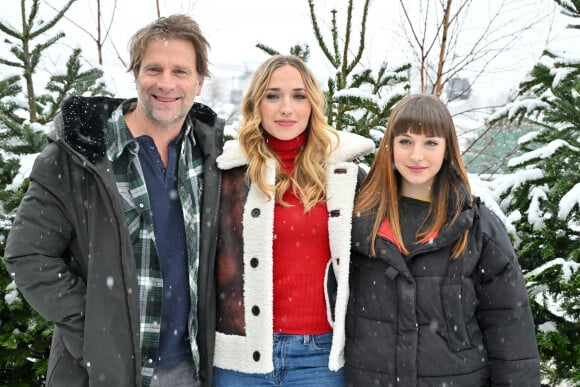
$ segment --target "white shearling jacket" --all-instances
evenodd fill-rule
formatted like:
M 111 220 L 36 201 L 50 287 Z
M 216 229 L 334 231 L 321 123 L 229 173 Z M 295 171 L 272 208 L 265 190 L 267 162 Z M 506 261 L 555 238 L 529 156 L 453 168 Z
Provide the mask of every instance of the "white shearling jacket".
M 253 184 L 246 184 L 245 175 L 248 159 L 236 139 L 225 143 L 223 154 L 217 158 L 218 168 L 223 170 L 221 188 L 217 267 L 217 323 L 214 365 L 221 368 L 247 373 L 267 373 L 273 371 L 273 248 L 274 200 L 267 200 Z M 340 132 L 340 144 L 330 156 L 326 164 L 327 172 L 327 187 L 328 230 L 331 255 L 325 280 L 327 317 L 334 331 L 329 363 L 330 370 L 337 370 L 344 366 L 345 321 L 347 303 L 352 215 L 357 183 L 364 173 L 353 160 L 372 152 L 375 146 L 373 141 L 352 133 Z M 275 160 L 268 160 L 265 175 L 267 182 L 273 185 L 275 181 Z

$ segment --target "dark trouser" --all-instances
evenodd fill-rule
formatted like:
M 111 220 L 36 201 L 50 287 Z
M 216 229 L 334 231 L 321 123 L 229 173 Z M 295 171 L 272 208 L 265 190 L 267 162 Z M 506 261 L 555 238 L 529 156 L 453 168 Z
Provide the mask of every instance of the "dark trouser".
M 195 381 L 194 374 L 195 373 L 192 360 L 189 357 L 188 359 L 179 364 L 172 366 L 155 368 L 150 387 L 200 387 L 201 383 Z

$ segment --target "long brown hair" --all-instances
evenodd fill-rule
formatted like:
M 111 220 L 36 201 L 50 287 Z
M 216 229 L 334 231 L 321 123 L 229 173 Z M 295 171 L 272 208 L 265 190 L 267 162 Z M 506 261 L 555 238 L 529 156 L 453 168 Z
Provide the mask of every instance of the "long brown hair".
M 247 155 L 249 162 L 247 173 L 248 180 L 257 185 L 260 192 L 270 199 L 274 196 L 277 203 L 285 205 L 281 198 L 289 188 L 300 193 L 299 198 L 307 212 L 317 204 L 325 201 L 326 183 L 327 179 L 325 167 L 326 161 L 329 155 L 338 144 L 339 140 L 337 131 L 329 126 L 324 115 L 325 99 L 318 82 L 311 71 L 299 57 L 290 55 L 276 55 L 271 57 L 259 66 L 253 76 L 249 86 L 242 100 L 241 107 L 242 118 L 238 132 L 238 137 L 242 148 Z M 260 104 L 275 69 L 286 65 L 292 66 L 298 70 L 304 83 L 307 97 L 311 105 L 311 114 L 307 130 L 307 139 L 304 147 L 296 159 L 291 177 L 285 173 L 279 162 L 277 162 L 275 187 L 269 185 L 264 178 L 264 173 L 267 159 L 278 160 L 266 141 L 266 135 L 261 125 L 262 118 L 260 110 Z M 332 135 L 337 140 L 332 142 Z
M 394 137 L 410 132 L 426 136 L 444 138 L 446 142 L 445 158 L 441 168 L 437 174 L 431 189 L 432 195 L 429 210 L 425 221 L 426 229 L 417 235 L 418 241 L 438 232 L 446 223 L 454 221 L 461 211 L 466 197 L 471 198 L 471 192 L 466 170 L 462 160 L 455 128 L 452 117 L 447 108 L 438 97 L 430 95 L 414 94 L 405 97 L 395 105 L 391 113 L 387 128 L 368 174 L 361 186 L 355 204 L 355 213 L 363 214 L 377 211 L 371 238 L 371 253 L 375 254 L 374 246 L 378 232 L 384 220 L 388 221 L 393 231 L 394 236 L 404 254 L 409 253 L 403 242 L 399 216 L 399 193 L 401 176 L 396 170 L 393 158 Z M 453 246 L 452 259 L 458 258 L 466 248 L 468 232 L 465 232 Z

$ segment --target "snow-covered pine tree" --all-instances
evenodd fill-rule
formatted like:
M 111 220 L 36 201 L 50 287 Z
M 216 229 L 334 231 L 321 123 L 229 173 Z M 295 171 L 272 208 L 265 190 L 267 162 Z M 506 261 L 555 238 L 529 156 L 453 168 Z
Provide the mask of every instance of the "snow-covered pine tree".
M 580 381 L 580 361 L 578 355 L 580 348 L 580 59 L 567 58 L 546 50 L 541 60 L 533 69 L 528 79 L 520 85 L 519 98 L 504 109 L 503 114 L 511 120 L 524 121 L 537 129 L 521 137 L 520 142 L 521 154 L 508 162 L 515 184 L 501 202 L 511 219 L 520 219 L 515 223 L 517 234 L 517 252 L 528 284 L 537 331 L 537 336 L 544 374 L 551 386 L 563 381 L 577 386 Z M 580 0 L 556 1 L 570 17 L 580 18 Z
M 40 386 L 44 384 L 52 326 L 31 309 L 18 292 L 10 275 L 5 268 L 3 260 L 0 260 L 0 385 L 21 386 Z M 31 125 L 25 125 L 22 117 L 18 116 L 18 110 L 26 108 L 26 104 L 19 103 L 23 98 L 15 97 L 23 91 L 12 86 L 19 84 L 5 80 L 0 82 L 0 256 L 4 256 L 6 238 L 12 223 L 14 212 L 21 200 L 28 184 L 9 189 L 19 169 L 21 154 L 38 152 L 40 144 L 44 143 L 44 136 L 30 130 Z
M 331 10 L 330 22 L 322 23 L 330 26 L 330 41 L 326 39 L 320 28 L 320 20 L 315 11 L 315 4 L 314 0 L 308 0 L 312 26 L 318 45 L 331 66 L 336 70 L 334 77 L 328 79 L 326 92 L 327 106 L 327 121 L 338 130 L 343 130 L 356 133 L 366 137 L 373 138 L 378 145 L 386 128 L 391 109 L 403 96 L 407 94 L 410 87 L 409 83 L 408 74 L 411 64 L 405 64 L 389 71 L 387 64 L 383 63 L 373 76 L 373 69 L 361 67 L 360 62 L 365 49 L 367 18 L 371 1 L 367 0 L 363 2 L 358 41 L 354 38 L 353 26 L 360 24 L 353 18 L 354 0 L 348 0 L 344 22 L 344 32 L 340 35 L 336 9 Z
M 411 65 L 406 64 L 391 70 L 388 69 L 387 64 L 382 64 L 375 75 L 371 69 L 365 68 L 358 72 L 354 72 L 346 81 L 347 82 L 342 88 L 338 88 L 339 82 L 339 76 L 328 80 L 327 98 L 329 105 L 334 108 L 328 112 L 329 121 L 333 122 L 337 129 L 356 133 L 375 140 L 377 146 L 382 138 L 387 126 L 392 107 L 404 96 L 408 93 L 410 86 L 408 80 L 408 72 Z
M 5 42 L 9 44 L 13 59 L 0 58 L 0 68 L 19 68 L 23 75 L 11 75 L 0 81 L 0 257 L 4 255 L 5 241 L 13 220 L 14 214 L 27 188 L 26 170 L 22 170 L 46 144 L 46 135 L 50 123 L 58 113 L 64 98 L 73 95 L 110 95 L 102 81 L 103 72 L 99 69 L 81 69 L 81 49 L 74 49 L 66 64 L 65 71 L 56 68 L 45 85 L 32 80 L 35 68 L 41 61 L 43 52 L 64 35 L 60 34 L 41 44 L 34 45 L 32 41 L 43 36 L 40 32 L 45 32 L 57 22 L 53 19 L 48 23 L 36 22 L 39 2 L 34 0 L 29 16 L 22 18 L 29 23 L 22 27 L 25 31 L 18 32 L 15 28 L 0 21 L 0 32 L 6 36 Z M 44 386 L 52 328 L 52 324 L 47 322 L 32 310 L 16 289 L 13 280 L 0 259 L 0 385 L 17 386 Z M 65 11 L 76 0 L 70 0 L 58 15 L 63 16 Z M 36 47 L 28 53 L 24 47 Z M 29 91 L 34 90 L 35 95 L 30 99 Z M 41 26 L 32 32 L 33 26 Z M 23 7 L 23 13 L 29 8 Z

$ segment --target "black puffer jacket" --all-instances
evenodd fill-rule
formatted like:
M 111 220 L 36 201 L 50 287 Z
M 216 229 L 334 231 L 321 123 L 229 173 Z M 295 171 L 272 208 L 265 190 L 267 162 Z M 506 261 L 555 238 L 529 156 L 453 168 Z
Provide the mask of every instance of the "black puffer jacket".
M 482 205 L 472 207 L 466 207 L 453 225 L 443 229 L 434 241 L 420 246 L 405 258 L 389 239 L 379 236 L 376 243 L 376 257 L 371 257 L 369 243 L 374 217 L 366 216 L 355 218 L 353 222 L 351 269 L 351 290 L 347 313 L 345 351 L 348 386 L 402 386 L 406 387 L 447 386 L 469 387 L 509 385 L 519 386 L 540 386 L 539 359 L 528 296 L 520 268 L 512 246 L 498 217 Z M 471 234 L 464 254 L 457 260 L 450 260 L 452 245 L 467 228 Z
M 55 323 L 48 369 L 47 385 L 74 387 L 113 386 L 118 387 L 141 386 L 140 364 L 139 296 L 134 254 L 111 164 L 106 155 L 105 122 L 122 100 L 100 97 L 73 97 L 63 104 L 62 113 L 55 121 L 55 129 L 45 150 L 38 156 L 30 176 L 30 185 L 10 232 L 4 258 L 8 269 L 27 301 L 46 319 Z M 223 146 L 224 121 L 206 106 L 196 103 L 189 113 L 194 125 L 193 131 L 204 156 L 204 189 L 202 198 L 200 256 L 198 283 L 198 341 L 201 359 L 200 372 L 204 385 L 211 385 L 215 328 L 215 285 L 214 272 L 217 237 L 217 218 L 220 174 L 215 161 Z

